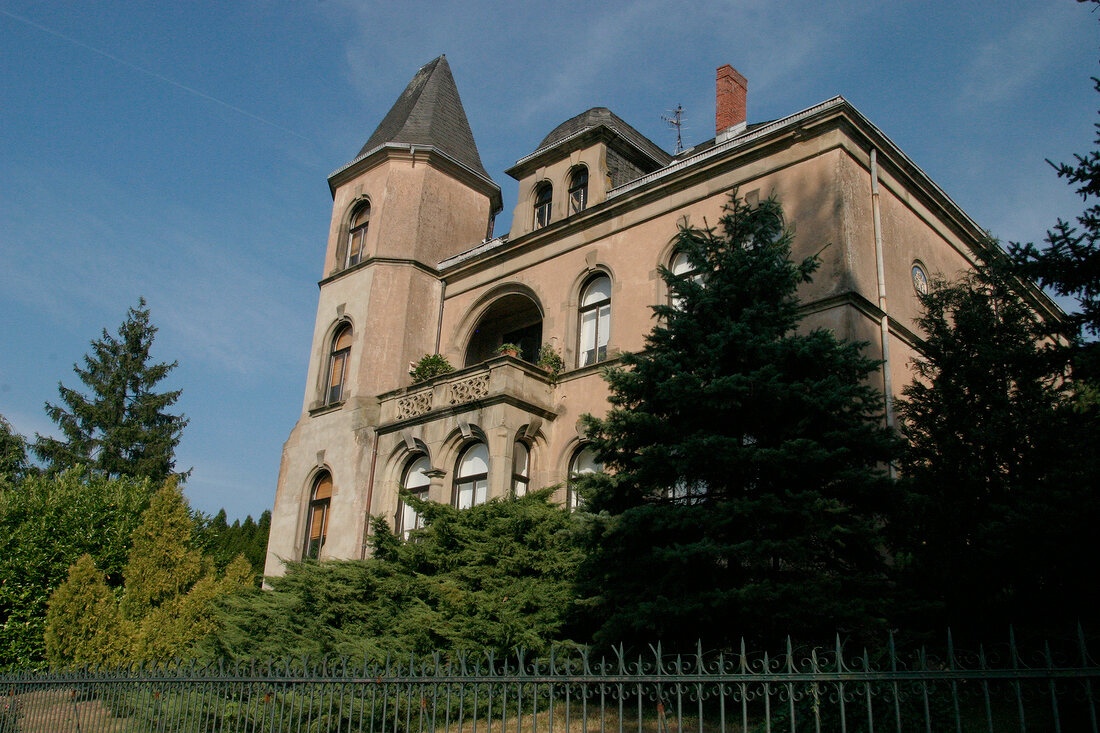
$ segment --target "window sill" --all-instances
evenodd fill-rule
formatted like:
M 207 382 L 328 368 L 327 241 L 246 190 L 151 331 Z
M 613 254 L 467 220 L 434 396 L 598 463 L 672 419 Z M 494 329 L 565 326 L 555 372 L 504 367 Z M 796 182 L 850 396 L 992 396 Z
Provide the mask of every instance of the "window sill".
M 346 400 L 341 400 L 339 401 L 330 403 L 323 405 L 312 407 L 308 410 L 310 417 L 314 417 L 336 411 L 342 408 Z

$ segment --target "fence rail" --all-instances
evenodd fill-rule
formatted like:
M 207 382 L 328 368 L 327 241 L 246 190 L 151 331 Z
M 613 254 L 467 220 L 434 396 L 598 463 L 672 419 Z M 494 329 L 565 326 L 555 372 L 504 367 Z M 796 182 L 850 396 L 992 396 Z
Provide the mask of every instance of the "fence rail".
M 785 653 L 774 656 L 738 651 L 667 655 L 657 646 L 642 654 L 593 658 L 583 649 L 560 649 L 545 657 L 444 654 L 372 662 L 287 660 L 242 664 L 143 666 L 117 670 L 87 669 L 64 672 L 30 672 L 0 676 L 0 733 L 28 732 L 229 731 L 247 733 L 278 731 L 401 733 L 617 733 L 802 732 L 1014 731 L 1099 732 L 1095 696 L 1100 673 L 1081 632 L 1072 643 L 1047 643 L 1022 653 L 1011 633 L 1006 644 L 980 647 L 975 652 L 957 652 L 950 636 L 939 655 L 922 648 L 899 653 L 892 636 L 880 655 L 848 655 L 839 640 L 829 649 L 794 650 L 789 642 Z

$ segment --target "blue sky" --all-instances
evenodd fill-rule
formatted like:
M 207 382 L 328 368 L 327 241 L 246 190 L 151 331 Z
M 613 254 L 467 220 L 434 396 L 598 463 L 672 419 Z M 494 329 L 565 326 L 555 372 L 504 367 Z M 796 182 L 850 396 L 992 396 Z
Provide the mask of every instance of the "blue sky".
M 282 444 L 299 414 L 331 206 L 326 175 L 352 159 L 418 68 L 442 52 L 448 57 L 486 169 L 503 188 L 505 208 L 496 231 L 506 233 L 517 190 L 503 171 L 535 146 L 556 124 L 592 106 L 607 106 L 667 150 L 676 140 L 660 116 L 683 104 L 685 145 L 713 137 L 714 69 L 729 62 L 749 79 L 749 122 L 781 117 L 841 93 L 885 132 L 981 225 L 1003 240 L 1038 241 L 1058 216 L 1073 217 L 1082 205 L 1045 163 L 1091 149 L 1098 101 L 1089 77 L 1097 74 L 1098 14 L 1078 2 L 627 2 L 601 3 L 264 1 L 246 2 L 0 2 L 0 410 L 24 435 L 52 431 L 42 403 L 57 400 L 57 382 L 80 387 L 72 369 L 104 327 L 113 331 L 143 295 L 159 328 L 153 356 L 180 363 L 164 386 L 184 389 L 178 408 L 191 419 L 177 454 L 179 467 L 194 467 L 185 490 L 198 510 L 255 516 L 273 503 Z

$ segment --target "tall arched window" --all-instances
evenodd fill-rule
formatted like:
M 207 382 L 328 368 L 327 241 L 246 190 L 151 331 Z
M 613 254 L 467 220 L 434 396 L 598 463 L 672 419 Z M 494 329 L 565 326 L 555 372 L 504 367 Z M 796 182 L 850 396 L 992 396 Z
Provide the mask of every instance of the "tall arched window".
M 342 401 L 345 395 L 345 387 L 347 364 L 350 351 L 352 336 L 352 330 L 350 326 L 345 324 L 338 329 L 333 338 L 330 353 L 325 392 L 325 404 L 332 404 Z
M 682 252 L 677 252 L 670 261 L 669 270 L 675 275 L 688 277 L 694 282 L 699 283 L 703 283 L 703 274 L 693 268 L 687 254 Z M 669 297 L 672 307 L 679 309 L 681 305 L 680 299 L 670 292 Z
M 605 275 L 599 275 L 588 282 L 581 292 L 579 315 L 579 331 L 578 366 L 582 367 L 605 360 L 607 356 L 607 348 L 610 326 L 611 302 L 611 279 Z
M 426 474 L 431 468 L 430 460 L 426 455 L 421 455 L 412 461 L 405 470 L 402 486 L 409 493 L 423 500 L 427 499 L 430 480 Z M 423 527 L 423 517 L 411 506 L 402 500 L 399 513 L 400 525 L 399 530 L 402 534 L 403 538 L 407 540 L 412 531 Z
M 534 229 L 539 229 L 549 225 L 551 218 L 552 196 L 552 185 L 548 182 L 542 182 L 536 190 L 534 206 Z
M 326 471 L 318 475 L 314 482 L 308 510 L 307 525 L 303 556 L 306 559 L 318 559 L 326 540 L 330 503 L 333 487 L 331 475 Z
M 584 445 L 575 452 L 570 464 L 569 477 L 567 492 L 567 507 L 571 511 L 577 508 L 580 504 L 580 499 L 575 488 L 575 479 L 580 476 L 603 471 L 603 465 L 597 461 L 593 448 L 589 445 Z
M 484 443 L 478 442 L 470 445 L 463 452 L 459 460 L 455 480 L 455 506 L 459 509 L 466 509 L 479 504 L 485 503 L 487 499 L 487 478 L 489 458 L 487 447 Z
M 581 212 L 586 209 L 588 197 L 588 169 L 580 165 L 580 167 L 575 168 L 571 176 L 568 193 L 569 209 L 569 213 L 573 214 Z
M 526 445 L 519 440 L 514 443 L 513 456 L 513 495 L 519 498 L 526 495 L 529 483 L 529 468 L 530 458 L 529 451 Z
M 346 262 L 345 266 L 350 267 L 359 263 L 365 253 L 365 240 L 368 229 L 371 210 L 369 202 L 364 202 L 355 211 L 350 223 Z

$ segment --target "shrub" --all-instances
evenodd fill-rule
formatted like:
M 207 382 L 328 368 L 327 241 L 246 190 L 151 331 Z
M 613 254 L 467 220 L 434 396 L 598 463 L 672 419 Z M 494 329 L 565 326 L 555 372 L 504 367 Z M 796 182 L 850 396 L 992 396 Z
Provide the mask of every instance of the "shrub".
M 450 363 L 444 356 L 437 354 L 429 354 L 424 356 L 412 366 L 409 373 L 414 384 L 428 380 L 440 375 L 454 371 L 454 367 Z

